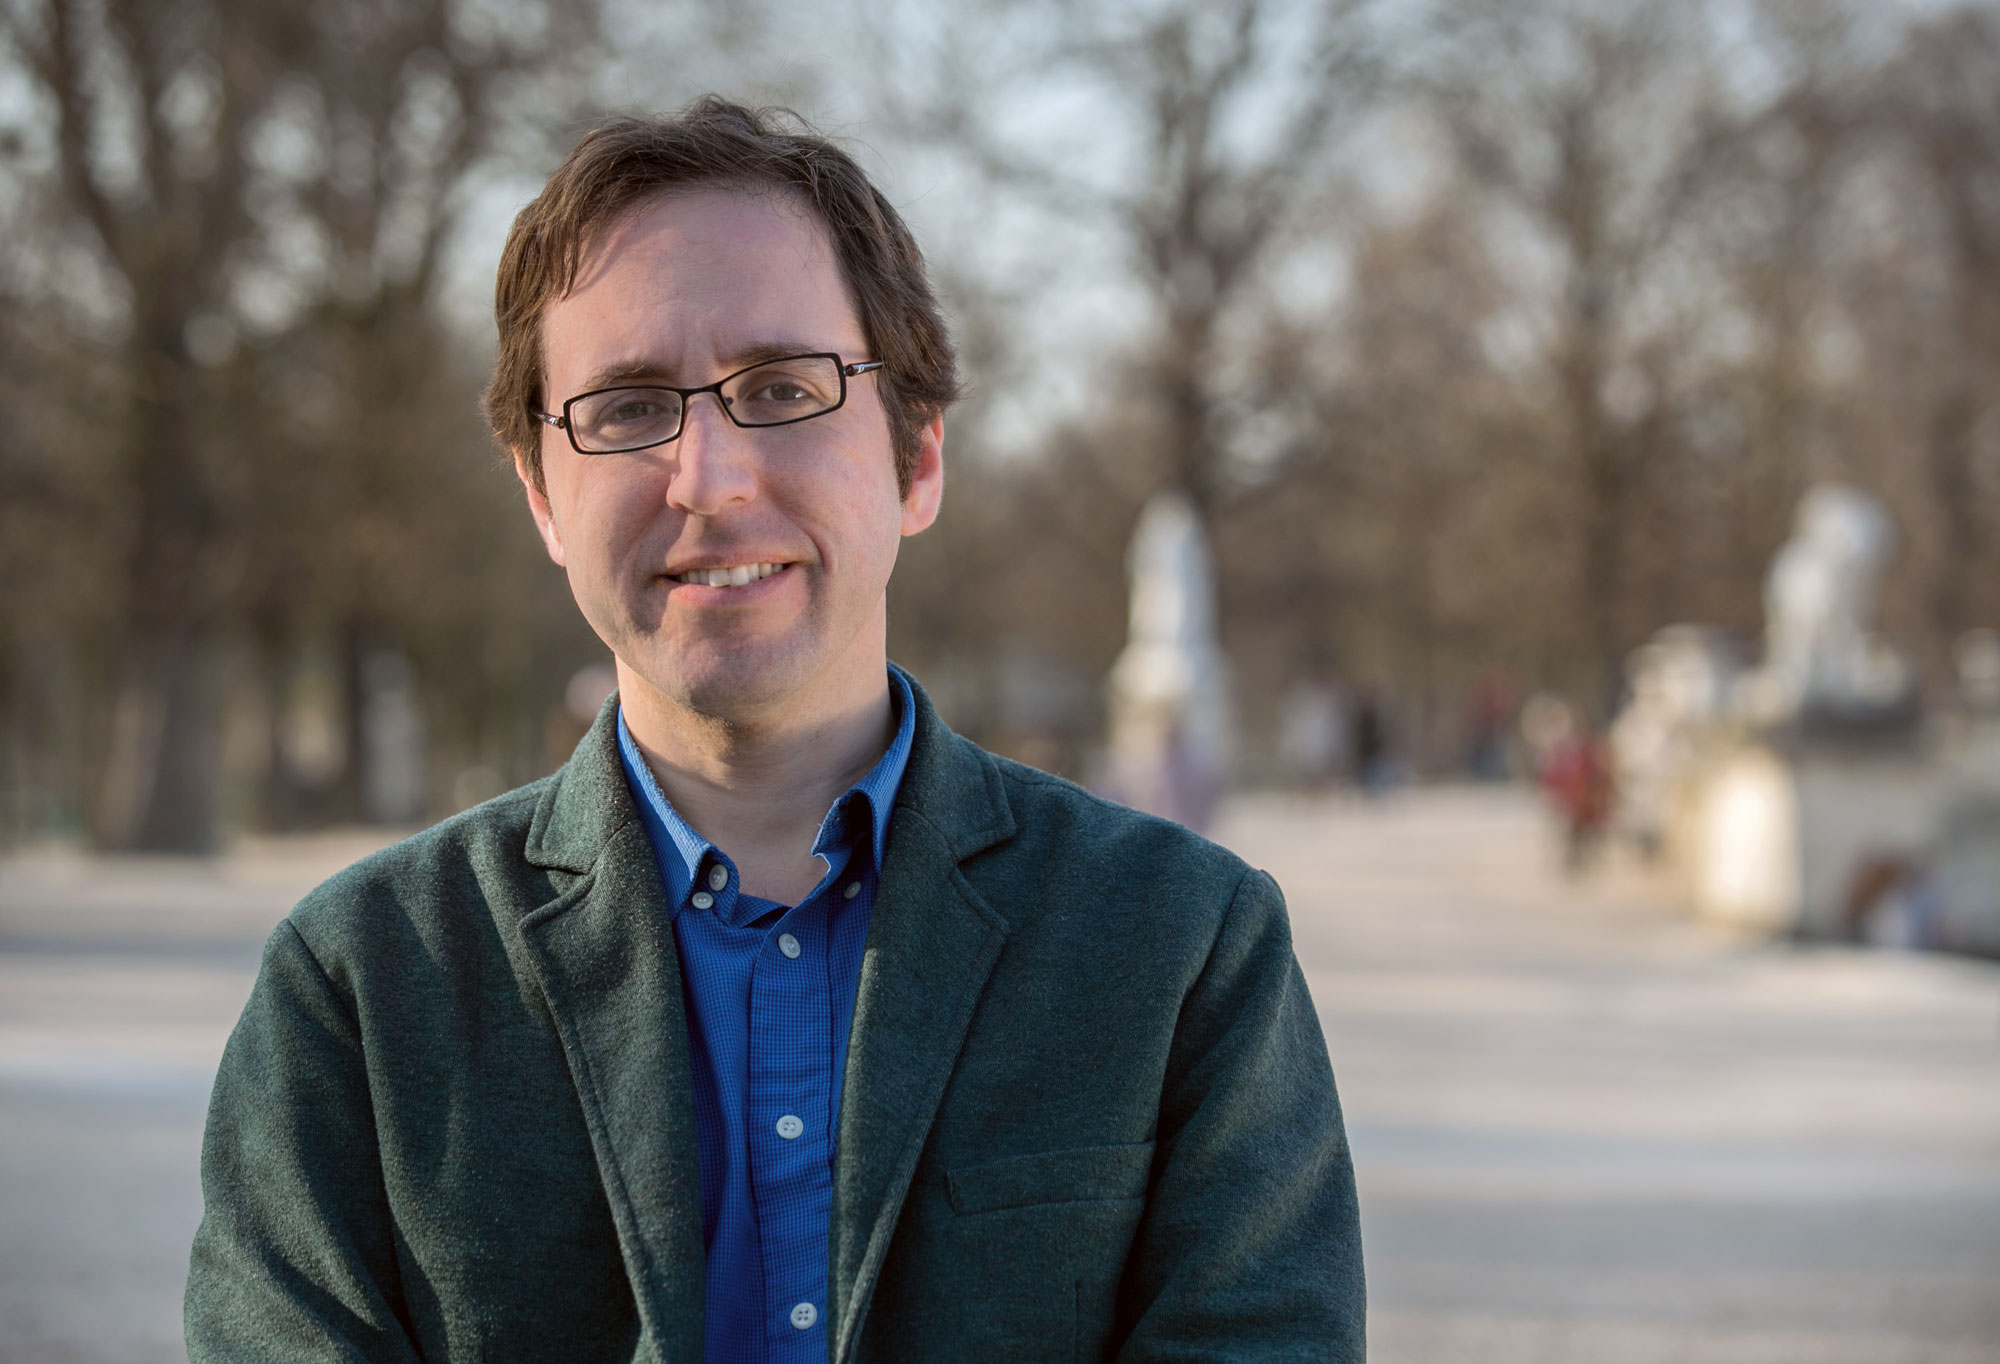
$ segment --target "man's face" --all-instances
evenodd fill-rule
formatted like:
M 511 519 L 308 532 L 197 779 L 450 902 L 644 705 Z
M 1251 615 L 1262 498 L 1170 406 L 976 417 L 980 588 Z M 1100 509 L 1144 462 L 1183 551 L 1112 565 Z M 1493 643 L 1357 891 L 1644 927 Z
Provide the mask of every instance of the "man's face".
M 676 441 L 626 454 L 579 455 L 561 430 L 543 429 L 541 450 L 546 492 L 528 484 L 528 500 L 551 557 L 566 569 L 579 608 L 617 658 L 628 703 L 642 686 L 673 706 L 716 718 L 746 720 L 798 700 L 836 701 L 846 689 L 881 687 L 888 583 L 901 536 L 921 531 L 935 518 L 942 482 L 940 423 L 925 427 L 913 488 L 899 498 L 887 415 L 873 375 L 850 377 L 844 407 L 795 425 L 746 430 L 730 423 L 713 393 L 692 398 Z M 554 412 L 570 396 L 612 385 L 657 383 L 688 387 L 710 383 L 773 353 L 836 352 L 847 363 L 877 358 L 869 352 L 823 227 L 794 200 L 771 194 L 705 188 L 661 197 L 614 225 L 591 247 L 572 293 L 550 305 L 544 318 L 545 406 Z M 751 582 L 734 586 L 685 581 L 692 572 L 751 569 Z

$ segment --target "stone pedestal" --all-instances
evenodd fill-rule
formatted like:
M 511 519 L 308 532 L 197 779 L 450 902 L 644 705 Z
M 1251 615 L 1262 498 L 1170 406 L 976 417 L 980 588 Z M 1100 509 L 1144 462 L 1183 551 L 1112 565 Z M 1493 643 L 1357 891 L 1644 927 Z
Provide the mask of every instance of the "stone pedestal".
M 1982 658 L 1962 658 L 1962 704 L 1940 729 L 1939 748 L 1949 790 L 1941 812 L 1931 860 L 1939 904 L 1939 933 L 1946 946 L 2000 958 L 2000 641 L 1990 632 L 1978 632 L 1989 653 Z
M 1938 904 L 1937 932 L 1942 946 L 2000 958 L 2000 791 L 1956 792 L 1947 804 L 1931 862 Z
M 1844 937 L 1856 932 L 1855 910 L 1866 905 L 1868 877 L 1891 877 L 1894 868 L 1923 865 L 1947 794 L 1936 770 L 1915 751 L 1818 748 L 1751 739 L 1718 756 L 1691 793 L 1685 861 L 1696 911 L 1705 918 L 1749 930 L 1809 937 Z
M 1617 725 L 1629 827 L 1643 838 L 1657 828 L 1702 917 L 1751 931 L 2000 955 L 2000 633 L 1976 629 L 1957 641 L 1959 688 L 1955 702 L 1925 710 L 1909 664 L 1871 631 L 1876 590 L 1896 540 L 1886 512 L 1874 498 L 1853 488 L 1820 484 L 1800 504 L 1795 534 L 1775 558 L 1767 581 L 1764 659 L 1734 678 L 1708 666 L 1697 635 L 1666 631 L 1632 660 L 1634 700 Z

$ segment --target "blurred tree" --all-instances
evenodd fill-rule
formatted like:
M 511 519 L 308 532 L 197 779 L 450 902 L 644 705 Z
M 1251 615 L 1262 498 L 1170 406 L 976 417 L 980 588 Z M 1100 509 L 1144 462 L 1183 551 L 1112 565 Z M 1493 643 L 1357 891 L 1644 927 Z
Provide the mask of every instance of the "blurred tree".
M 1816 339 L 1834 295 L 1834 204 L 1853 157 L 1849 100 L 1840 92 L 1857 77 L 1852 26 L 1835 6 L 1810 1 L 1763 5 L 1755 50 L 1781 75 L 1771 96 L 1738 112 L 1728 136 L 1711 136 L 1702 210 L 1686 235 L 1692 269 L 1703 278 L 1673 357 L 1673 383 L 1665 399 L 1675 410 L 1675 443 L 1660 462 L 1650 509 L 1676 527 L 1638 569 L 1653 582 L 1647 619 L 1698 618 L 1752 634 L 1759 628 L 1761 600 L 1745 587 L 1760 583 L 1771 556 L 1789 532 L 1793 511 L 1809 480 L 1834 473 L 1831 394 L 1817 363 Z
M 1553 458 L 1568 466 L 1569 510 L 1562 520 L 1575 549 L 1569 592 L 1596 668 L 1588 705 L 1601 719 L 1615 699 L 1623 656 L 1646 629 L 1629 609 L 1632 583 L 1627 549 L 1637 525 L 1638 495 L 1662 455 L 1664 367 L 1685 343 L 1684 292 L 1668 281 L 1687 259 L 1677 252 L 1731 129 L 1717 107 L 1712 33 L 1703 7 L 1553 1 L 1528 7 L 1468 0 L 1460 8 L 1459 47 L 1435 77 L 1431 98 L 1466 170 L 1506 214 L 1495 226 L 1517 269 L 1542 276 L 1523 298 L 1535 361 L 1526 376 L 1548 384 L 1552 421 L 1546 433 Z
M 410 399 L 435 400 L 416 377 L 450 347 L 424 314 L 471 176 L 537 112 L 531 77 L 550 73 L 550 36 L 560 29 L 573 53 L 589 42 L 591 10 L 562 0 L 491 4 L 347 0 L 279 7 L 248 0 L 27 0 L 4 11 L 5 54 L 34 91 L 9 169 L 13 194 L 42 198 L 37 286 L 47 326 L 61 329 L 85 311 L 75 346 L 91 354 L 102 381 L 85 399 L 102 432 L 116 512 L 97 526 L 118 566 L 100 640 L 113 697 L 90 727 L 103 729 L 94 832 L 106 846 L 179 850 L 205 847 L 216 833 L 222 646 L 245 617 L 267 644 L 331 603 L 312 595 L 323 584 L 379 585 L 380 574 L 355 577 L 354 563 L 382 556 L 369 534 L 395 500 L 379 475 L 410 457 L 396 438 Z
M 1363 0 L 1241 0 L 1090 6 L 992 0 L 929 27 L 930 41 L 912 49 L 901 10 L 882 17 L 878 106 L 911 145 L 939 153 L 976 205 L 950 264 L 959 316 L 998 342 L 982 348 L 972 381 L 992 399 L 953 417 L 954 494 L 945 501 L 945 550 L 919 544 L 909 551 L 926 569 L 920 586 L 899 587 L 898 634 L 913 660 L 955 640 L 945 666 L 967 677 L 954 719 L 1004 747 L 1023 723 L 1003 701 L 1014 672 L 1044 672 L 1051 690 L 1074 696 L 1071 726 L 1101 722 L 1095 686 L 1125 635 L 1125 545 L 1142 502 L 1165 486 L 1185 492 L 1218 535 L 1266 475 L 1279 396 L 1257 342 L 1296 257 L 1317 254 L 1341 208 L 1327 191 L 1339 153 L 1381 98 L 1394 21 Z M 1137 325 L 1105 331 L 1093 349 L 1065 328 L 1077 296 L 1114 289 Z M 1011 228 L 1043 242 L 1039 268 L 1022 273 L 996 237 Z M 1060 761 L 1075 774 L 1085 767 L 1085 734 L 1059 735 Z M 1020 446 L 1025 413 L 1047 413 L 1030 452 Z M 1225 555 L 1218 566 L 1225 584 L 1243 568 Z M 1401 38 L 1414 41 L 1422 25 L 1403 22 Z
M 950 420 L 951 492 L 939 531 L 908 546 L 891 620 L 893 646 L 980 737 L 1077 772 L 1098 719 L 1090 694 L 1123 636 L 1125 538 L 1149 493 L 1176 484 L 1208 508 L 1247 731 L 1301 672 L 1372 684 L 1442 762 L 1464 694 L 1493 668 L 1605 707 L 1625 648 L 1674 619 L 1758 628 L 1763 575 L 1806 481 L 1838 475 L 1885 496 L 1906 534 L 1883 604 L 1890 635 L 1940 661 L 1952 633 L 2000 613 L 2000 291 L 1995 124 L 2000 14 L 1991 3 L 1900 13 L 1845 0 L 1712 4 L 1144 0 L 1097 6 L 1004 0 L 946 9 L 890 0 L 866 8 L 859 62 L 827 25 L 798 46 L 767 4 L 642 6 L 614 0 L 338 0 L 288 14 L 237 0 L 11 0 L 0 39 L 21 95 L 0 109 L 0 327 L 0 572 L 29 589 L 0 595 L 0 692 L 11 821 L 90 764 L 102 837 L 120 845 L 196 844 L 210 828 L 221 657 L 265 727 L 263 819 L 302 825 L 364 813 L 363 674 L 383 655 L 414 661 L 443 771 L 474 770 L 460 795 L 530 775 L 555 754 L 547 712 L 571 670 L 597 652 L 535 548 L 471 408 L 483 356 L 439 302 L 454 233 L 498 237 L 495 177 L 547 159 L 592 99 L 662 105 L 679 70 L 761 97 L 858 102 L 955 312 L 973 394 Z M 301 764 L 281 700 L 324 673 L 343 708 L 332 779 Z
M 1236 569 L 1224 601 L 1245 672 L 1258 678 L 1267 704 L 1292 677 L 1334 674 L 1400 695 L 1413 727 L 1424 730 L 1483 669 L 1501 660 L 1525 672 L 1571 641 L 1548 583 L 1561 578 L 1562 537 L 1546 521 L 1564 488 L 1540 450 L 1544 415 L 1482 340 L 1512 304 L 1510 290 L 1479 229 L 1475 185 L 1446 180 L 1409 215 L 1370 214 L 1358 232 L 1339 322 L 1276 325 L 1264 339 L 1266 367 L 1296 426 L 1293 444 L 1225 525 L 1221 551 Z
M 1991 6 L 1972 6 L 1915 26 L 1872 93 L 1892 142 L 1918 170 L 1930 211 L 1932 278 L 1926 330 L 1931 337 L 1929 376 L 1912 377 L 1929 399 L 1921 440 L 1930 494 L 1929 517 L 1935 528 L 1929 575 L 1932 662 L 1941 662 L 1945 650 L 1962 631 L 2000 619 L 2000 384 L 2000 152 L 2000 15 Z
M 1158 438 L 1155 484 L 1176 487 L 1211 514 L 1231 489 L 1231 464 L 1240 458 L 1241 394 L 1257 382 L 1234 347 L 1261 285 L 1307 205 L 1322 207 L 1329 158 L 1382 92 L 1386 47 L 1378 8 L 1364 0 L 1170 0 L 1127 7 L 993 1 L 981 42 L 967 42 L 961 14 L 920 63 L 930 80 L 884 93 L 884 108 L 902 131 L 964 157 L 1005 194 L 1030 194 L 1061 214 L 1107 226 L 1119 242 L 1152 314 L 1150 332 L 1124 359 L 1124 383 L 1091 382 L 1092 395 L 1140 409 Z M 1000 128 L 1054 87 L 1063 88 L 1058 100 L 1090 109 L 1080 123 L 1047 122 L 1027 136 Z M 1088 414 L 1122 427 L 1129 417 L 1099 409 Z

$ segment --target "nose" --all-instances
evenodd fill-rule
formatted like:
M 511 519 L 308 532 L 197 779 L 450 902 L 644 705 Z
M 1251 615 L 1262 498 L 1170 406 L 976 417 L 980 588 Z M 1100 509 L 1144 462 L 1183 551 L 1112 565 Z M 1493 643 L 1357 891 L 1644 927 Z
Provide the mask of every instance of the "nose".
M 675 455 L 675 467 L 666 491 L 669 506 L 690 515 L 710 516 L 750 503 L 757 495 L 757 469 L 749 432 L 736 426 L 721 409 L 721 398 L 712 392 L 693 395 L 684 413 L 682 431 L 669 448 Z

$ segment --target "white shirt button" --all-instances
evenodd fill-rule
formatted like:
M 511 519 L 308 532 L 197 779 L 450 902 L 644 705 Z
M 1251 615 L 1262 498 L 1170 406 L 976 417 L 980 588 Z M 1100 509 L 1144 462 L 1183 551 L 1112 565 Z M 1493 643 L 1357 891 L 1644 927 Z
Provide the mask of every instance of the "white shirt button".
M 799 940 L 790 933 L 780 933 L 778 940 L 779 949 L 783 955 L 789 959 L 795 959 L 800 956 L 802 949 Z
M 816 1307 L 811 1302 L 800 1302 L 791 1309 L 790 1316 L 791 1324 L 800 1331 L 808 1330 L 816 1323 L 818 1315 Z
M 696 891 L 691 898 L 691 902 L 697 910 L 709 910 L 715 903 L 714 897 L 706 891 Z
M 720 891 L 726 888 L 729 878 L 729 873 L 724 866 L 718 864 L 711 866 L 707 879 L 709 888 L 714 891 Z
M 780 1118 L 775 1125 L 775 1130 L 780 1137 L 788 1141 L 797 1139 L 805 1130 L 803 1120 L 796 1115 L 788 1114 Z
M 861 889 L 861 884 L 858 880 L 848 883 L 843 893 L 844 899 L 851 900 L 857 897 Z

